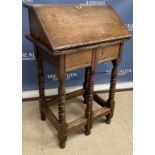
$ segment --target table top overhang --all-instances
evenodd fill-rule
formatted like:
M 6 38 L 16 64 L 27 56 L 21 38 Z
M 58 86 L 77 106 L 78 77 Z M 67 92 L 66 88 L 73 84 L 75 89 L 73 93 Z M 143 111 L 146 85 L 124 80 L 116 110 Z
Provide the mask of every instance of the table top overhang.
M 40 27 L 43 31 L 43 35 L 47 38 L 48 42 L 48 47 L 51 48 L 52 52 L 56 52 L 70 49 L 74 49 L 80 47 L 89 46 L 97 44 L 105 43 L 111 41 L 126 39 L 130 38 L 131 34 L 129 32 L 127 28 L 123 23 L 120 18 L 111 6 L 90 6 L 68 5 L 51 5 L 35 4 L 23 5 L 28 8 L 34 12 L 34 17 L 39 21 L 36 29 Z

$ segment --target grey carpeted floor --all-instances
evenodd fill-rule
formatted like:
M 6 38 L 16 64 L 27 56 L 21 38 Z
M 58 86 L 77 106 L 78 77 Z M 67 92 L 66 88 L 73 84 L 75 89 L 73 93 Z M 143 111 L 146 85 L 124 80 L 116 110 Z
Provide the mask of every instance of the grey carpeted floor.
M 38 101 L 23 102 L 23 155 L 132 155 L 132 91 L 127 91 L 123 92 L 117 92 L 115 97 L 116 103 L 114 116 L 110 125 L 105 124 L 103 118 L 99 118 L 94 122 L 93 127 L 91 131 L 91 135 L 85 136 L 83 129 L 74 132 L 68 136 L 68 138 L 65 149 L 60 149 L 58 145 L 57 135 L 56 131 L 49 121 L 41 121 L 39 116 L 38 105 Z M 67 120 L 68 122 L 74 119 L 83 115 L 85 107 L 81 102 L 83 97 L 80 97 L 69 101 L 66 106 Z M 98 94 L 106 99 L 107 99 L 107 94 Z M 94 101 L 94 109 L 100 108 Z M 57 106 L 54 106 L 53 108 L 56 114 L 57 112 Z

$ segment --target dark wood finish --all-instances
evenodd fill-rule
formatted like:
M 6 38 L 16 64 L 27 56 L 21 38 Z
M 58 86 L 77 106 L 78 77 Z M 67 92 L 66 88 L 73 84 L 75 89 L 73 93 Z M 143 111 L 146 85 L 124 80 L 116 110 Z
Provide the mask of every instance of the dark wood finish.
M 94 99 L 99 105 L 103 107 L 106 106 L 106 101 L 95 93 L 94 94 Z
M 88 83 L 90 71 L 89 73 L 89 67 L 86 67 L 85 70 L 85 77 L 83 85 L 83 89 L 85 90 L 83 96 L 84 100 L 83 103 L 86 103 L 87 96 L 88 92 L 87 93 L 88 87 Z
M 65 143 L 67 139 L 67 125 L 65 115 L 65 96 L 66 98 L 65 93 L 65 84 L 66 74 L 64 69 L 65 67 L 65 59 L 64 55 L 60 55 L 59 57 L 59 61 L 57 73 L 59 85 L 58 88 L 58 95 L 59 99 L 58 106 L 58 114 L 60 126 L 60 130 L 58 132 L 58 137 L 60 141 L 59 145 L 60 145 L 61 148 L 64 148 L 65 147 Z
M 46 103 L 45 103 L 42 108 L 42 110 L 47 117 L 53 125 L 57 130 L 58 132 L 60 130 L 59 121 L 52 111 L 50 109 Z
M 89 77 L 88 81 L 87 92 L 86 106 L 86 110 L 85 115 L 88 121 L 87 120 L 87 125 L 85 127 L 85 134 L 88 135 L 90 134 L 90 131 L 92 127 L 93 117 L 92 103 L 93 101 L 94 81 L 94 74 L 96 66 L 96 61 L 97 49 L 93 49 L 92 52 L 93 56 L 92 57 L 92 64 L 90 68 L 89 66 L 89 74 L 88 78 Z
M 85 125 L 87 125 L 87 120 L 84 116 L 82 117 L 81 117 L 69 123 L 67 123 L 67 129 L 68 133 L 69 133 L 78 129 L 84 126 Z M 93 115 L 92 119 L 95 119 L 102 116 L 105 116 L 111 113 L 111 109 L 108 107 L 103 107 L 99 109 L 95 111 L 94 110 L 92 117 Z
M 87 118 L 86 120 L 85 116 L 83 116 L 79 118 L 75 120 L 74 120 L 71 122 L 67 124 L 67 129 L 69 133 L 78 129 L 82 127 L 87 124 Z
M 120 63 L 122 58 L 123 52 L 124 43 L 120 43 L 119 51 L 119 55 L 117 60 L 117 64 L 119 64 Z
M 35 51 L 35 55 L 37 64 L 37 73 L 39 88 L 39 107 L 41 118 L 41 120 L 46 120 L 46 116 L 45 115 L 42 111 L 42 107 L 46 100 L 45 98 L 44 87 L 44 72 L 42 62 L 43 61 L 41 57 L 37 46 L 34 46 Z
M 58 95 L 55 95 L 46 100 L 46 104 L 49 106 L 53 106 L 52 105 L 58 104 L 59 100 Z
M 121 43 L 119 49 L 119 55 L 118 59 L 116 59 L 112 61 L 113 67 L 111 75 L 110 88 L 109 93 L 109 97 L 107 101 L 107 106 L 111 108 L 111 114 L 109 115 L 107 115 L 106 123 L 109 124 L 111 123 L 111 118 L 113 117 L 115 105 L 115 100 L 114 100 L 116 85 L 118 73 L 118 66 L 121 60 L 123 51 L 123 43 Z
M 69 100 L 73 98 L 77 97 L 84 94 L 84 89 L 80 89 L 80 90 L 75 91 L 68 94 L 66 94 L 66 100 Z M 57 95 L 55 96 L 45 102 L 49 105 L 47 106 L 51 106 L 58 103 L 59 101 L 59 99 Z
M 100 117 L 100 116 L 104 116 L 111 113 L 111 109 L 107 107 L 103 107 L 95 111 L 94 112 L 93 118 L 95 118 L 93 119 Z
M 78 90 L 73 92 L 66 95 L 66 100 L 69 100 L 73 98 L 78 97 L 78 96 L 83 95 L 84 91 L 84 89 L 80 89 Z
M 30 34 L 25 37 L 34 43 L 36 56 L 39 88 L 39 100 L 41 119 L 45 120 L 47 117 L 56 129 L 58 133 L 59 144 L 61 148 L 65 148 L 65 143 L 67 139 L 67 134 L 80 128 L 85 127 L 85 134 L 89 135 L 91 130 L 94 118 L 95 119 L 102 116 L 107 116 L 106 122 L 109 123 L 113 115 L 115 104 L 114 98 L 116 83 L 118 68 L 118 64 L 120 63 L 122 55 L 123 44 L 125 40 L 131 38 L 129 32 L 113 9 L 109 6 L 84 6 L 80 7 L 77 5 L 55 5 L 33 4 L 26 4 L 25 7 L 29 8 Z M 94 74 L 96 65 L 107 61 L 112 61 L 113 66 L 110 85 L 109 96 L 107 102 L 94 92 Z M 44 90 L 44 72 L 42 63 L 43 59 L 55 67 L 58 80 L 58 94 L 46 100 Z M 68 123 L 66 122 L 65 101 L 81 95 L 83 95 L 85 105 L 86 103 L 85 115 Z M 73 70 L 79 69 L 80 68 L 85 68 L 85 78 L 82 89 L 76 91 L 68 94 L 65 93 L 65 85 L 66 73 Z M 58 117 L 56 117 L 49 107 L 55 104 L 58 104 Z M 101 108 L 93 112 L 93 100 L 97 102 L 101 107 Z
M 115 90 L 117 77 L 118 71 L 118 64 L 117 60 L 113 60 L 112 63 L 113 63 L 113 67 L 111 77 L 110 88 L 109 93 L 109 97 L 107 103 L 107 105 L 110 109 L 111 107 L 111 114 L 109 115 L 107 115 L 107 120 L 106 121 L 108 125 L 111 121 L 111 119 L 113 116 L 115 104 L 114 96 L 115 94 Z
M 26 7 L 30 8 L 30 14 L 34 14 L 32 18 L 36 20 L 30 20 L 31 24 L 30 28 L 31 28 L 30 32 L 35 36 L 40 39 L 40 41 L 49 46 L 53 51 L 51 52 L 59 51 L 59 54 L 63 54 L 60 52 L 65 49 L 76 48 L 80 46 L 90 45 L 103 42 L 106 42 L 110 40 L 116 40 L 120 39 L 129 38 L 130 35 L 127 29 L 122 22 L 119 17 L 112 8 L 111 6 L 82 6 L 79 10 L 79 5 L 35 5 L 31 4 L 26 6 Z M 36 25 L 38 30 L 34 29 Z M 41 33 L 38 33 L 39 29 Z M 97 29 L 96 27 L 97 24 Z

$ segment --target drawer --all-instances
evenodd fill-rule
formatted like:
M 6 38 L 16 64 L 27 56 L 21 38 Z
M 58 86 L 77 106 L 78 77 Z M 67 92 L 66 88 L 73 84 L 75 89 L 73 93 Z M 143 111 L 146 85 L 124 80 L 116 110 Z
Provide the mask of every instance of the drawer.
M 66 71 L 69 71 L 78 68 L 76 69 L 80 68 L 90 66 L 92 61 L 92 50 L 88 49 L 89 50 L 84 50 L 76 52 L 75 52 L 68 54 L 65 55 L 65 67 Z M 103 47 L 98 47 L 97 52 L 97 63 L 100 63 L 104 61 L 109 60 L 115 59 L 117 58 L 119 54 L 119 50 L 120 44 L 113 44 L 115 45 L 111 45 Z
M 115 45 L 111 45 L 103 47 L 98 48 L 97 53 L 97 59 L 98 63 L 108 60 L 111 60 L 117 58 L 119 54 L 119 50 L 120 44 L 113 44 Z
M 87 67 L 85 66 L 90 66 L 92 61 L 92 51 L 90 50 L 83 50 L 81 51 L 75 52 L 65 55 L 65 66 L 66 70 L 71 70 L 76 68 Z

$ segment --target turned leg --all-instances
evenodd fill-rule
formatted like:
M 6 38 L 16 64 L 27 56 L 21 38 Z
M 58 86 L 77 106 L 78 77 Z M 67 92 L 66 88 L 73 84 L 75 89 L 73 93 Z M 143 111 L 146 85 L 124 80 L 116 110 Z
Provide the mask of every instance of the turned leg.
M 59 99 L 58 110 L 58 114 L 60 126 L 60 131 L 58 133 L 60 143 L 59 144 L 61 148 L 64 148 L 65 147 L 65 143 L 67 139 L 67 126 L 65 116 L 65 88 L 64 81 L 59 81 L 58 95 Z
M 85 116 L 87 119 L 87 125 L 85 127 L 85 134 L 88 135 L 90 134 L 90 131 L 92 127 L 93 121 L 93 111 L 92 106 L 93 106 L 94 90 L 94 74 L 96 66 L 97 54 L 97 49 L 95 48 L 96 49 L 92 49 L 92 62 L 91 66 L 87 68 L 87 78 L 89 78 L 85 80 L 87 80 L 87 86 L 86 90 L 87 88 L 86 99 L 86 105 Z
M 46 120 L 46 115 L 43 113 L 42 108 L 43 104 L 45 103 L 45 99 L 44 86 L 44 72 L 42 63 L 42 59 L 40 55 L 38 50 L 38 46 L 35 45 L 34 48 L 35 46 L 35 53 L 37 65 L 37 74 L 39 86 L 39 107 L 41 118 L 41 120 Z
M 58 108 L 58 116 L 60 127 L 59 132 L 58 130 L 58 135 L 60 148 L 64 148 L 65 147 L 65 143 L 67 139 L 67 125 L 65 115 L 65 84 L 66 74 L 64 70 L 64 57 L 62 56 L 58 57 L 61 59 L 59 61 L 60 65 L 59 63 L 58 74 L 58 85 L 59 83 L 58 90 L 58 95 L 59 99 Z
M 88 85 L 86 99 L 86 108 L 85 115 L 88 121 L 86 126 L 85 127 L 85 134 L 88 135 L 90 134 L 90 131 L 92 127 L 93 119 L 93 112 L 92 108 L 93 102 L 93 96 L 94 80 L 94 70 L 93 72 L 92 67 L 90 67 L 89 70 L 89 74 Z
M 83 89 L 85 90 L 83 96 L 84 100 L 83 103 L 86 103 L 87 93 L 88 87 L 89 73 L 89 68 L 87 66 L 85 69 L 85 79 L 83 85 Z
M 113 117 L 115 105 L 114 97 L 115 95 L 115 90 L 117 78 L 118 70 L 118 62 L 117 60 L 113 60 L 112 63 L 113 63 L 113 67 L 111 75 L 111 80 L 110 84 L 109 97 L 107 101 L 107 105 L 110 109 L 111 107 L 111 114 L 107 115 L 106 118 L 106 123 L 109 124 L 111 123 L 111 118 Z

